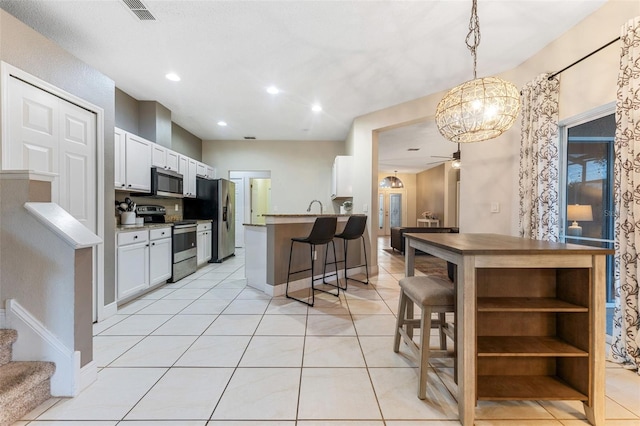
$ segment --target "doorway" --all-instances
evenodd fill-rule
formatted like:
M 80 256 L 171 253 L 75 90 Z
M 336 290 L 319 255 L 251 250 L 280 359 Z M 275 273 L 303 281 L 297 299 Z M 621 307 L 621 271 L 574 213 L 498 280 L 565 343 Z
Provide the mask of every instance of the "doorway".
M 265 225 L 265 218 L 263 215 L 268 212 L 271 204 L 271 179 L 263 178 L 250 178 L 251 196 L 251 224 L 258 224 Z
M 390 235 L 390 228 L 402 226 L 407 222 L 407 209 L 406 190 L 402 189 L 388 189 L 379 191 L 378 208 L 378 236 L 386 236 Z
M 256 219 L 252 213 L 252 204 L 259 204 L 259 215 L 266 213 L 270 210 L 270 189 L 271 171 L 229 171 L 229 179 L 235 183 L 236 195 L 235 199 L 236 225 L 236 247 L 244 247 L 244 224 L 262 224 L 265 222 L 254 222 Z M 257 188 L 261 194 L 268 188 L 268 194 L 257 196 L 256 201 L 252 203 L 252 181 L 259 181 Z M 265 182 L 268 181 L 268 186 Z
M 562 231 L 564 242 L 606 248 L 614 248 L 614 202 L 613 198 L 614 180 L 613 166 L 614 160 L 615 117 L 613 104 L 565 123 L 562 129 L 564 158 L 562 164 L 563 189 L 562 193 L 563 201 L 561 205 Z M 615 293 L 614 282 L 615 268 L 613 255 L 608 255 L 606 262 L 606 335 L 612 335 L 613 312 L 615 305 Z

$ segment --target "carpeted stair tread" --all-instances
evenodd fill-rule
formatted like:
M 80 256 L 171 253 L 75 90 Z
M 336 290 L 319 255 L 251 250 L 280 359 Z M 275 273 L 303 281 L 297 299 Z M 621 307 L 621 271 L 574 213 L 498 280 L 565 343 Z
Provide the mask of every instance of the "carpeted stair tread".
M 6 364 L 11 361 L 12 357 L 12 347 L 13 343 L 17 340 L 17 331 L 10 329 L 0 329 L 0 366 Z
M 14 343 L 17 339 L 17 331 L 12 329 L 0 329 L 0 346 L 9 345 Z
M 17 398 L 23 396 L 31 390 L 43 382 L 49 380 L 55 371 L 55 364 L 51 362 L 39 362 L 41 361 L 32 362 L 16 361 L 0 366 L 0 412 L 6 408 L 5 404 L 12 402 Z

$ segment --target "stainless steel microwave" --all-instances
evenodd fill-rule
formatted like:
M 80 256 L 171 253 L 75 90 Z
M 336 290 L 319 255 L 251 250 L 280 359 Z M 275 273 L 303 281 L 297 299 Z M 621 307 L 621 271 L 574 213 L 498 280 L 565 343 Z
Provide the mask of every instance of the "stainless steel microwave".
M 163 168 L 151 167 L 151 196 L 160 197 L 183 198 L 183 175 L 174 171 L 162 169 Z

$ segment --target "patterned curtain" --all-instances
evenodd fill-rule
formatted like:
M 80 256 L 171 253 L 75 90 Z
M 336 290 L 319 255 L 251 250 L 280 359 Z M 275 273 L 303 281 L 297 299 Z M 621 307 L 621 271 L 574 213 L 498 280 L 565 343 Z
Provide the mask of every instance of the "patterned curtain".
M 526 84 L 522 91 L 521 99 L 522 105 L 522 126 L 520 155 L 519 184 L 520 206 L 519 210 L 520 224 L 520 236 L 537 240 L 558 241 L 559 235 L 559 174 L 558 170 L 559 164 L 558 110 L 559 82 L 557 78 L 548 79 L 549 74 L 543 74 Z
M 621 38 L 622 48 L 617 95 L 614 176 L 614 201 L 616 210 L 615 223 L 615 289 L 616 305 L 614 313 L 613 328 L 614 339 L 611 347 L 610 358 L 628 368 L 638 370 L 640 363 L 640 328 L 638 275 L 639 265 L 638 249 L 640 248 L 640 16 L 623 25 Z

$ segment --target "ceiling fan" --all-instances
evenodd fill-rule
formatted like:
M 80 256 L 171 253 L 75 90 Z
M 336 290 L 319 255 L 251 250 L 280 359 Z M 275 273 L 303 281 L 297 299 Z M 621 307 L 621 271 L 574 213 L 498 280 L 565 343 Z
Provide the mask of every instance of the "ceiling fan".
M 448 161 L 452 161 L 452 167 L 458 169 L 460 168 L 461 164 L 461 158 L 460 143 L 458 143 L 458 149 L 450 156 L 431 156 L 431 158 L 443 158 L 443 160 L 436 161 L 428 163 L 426 165 L 441 163 Z

